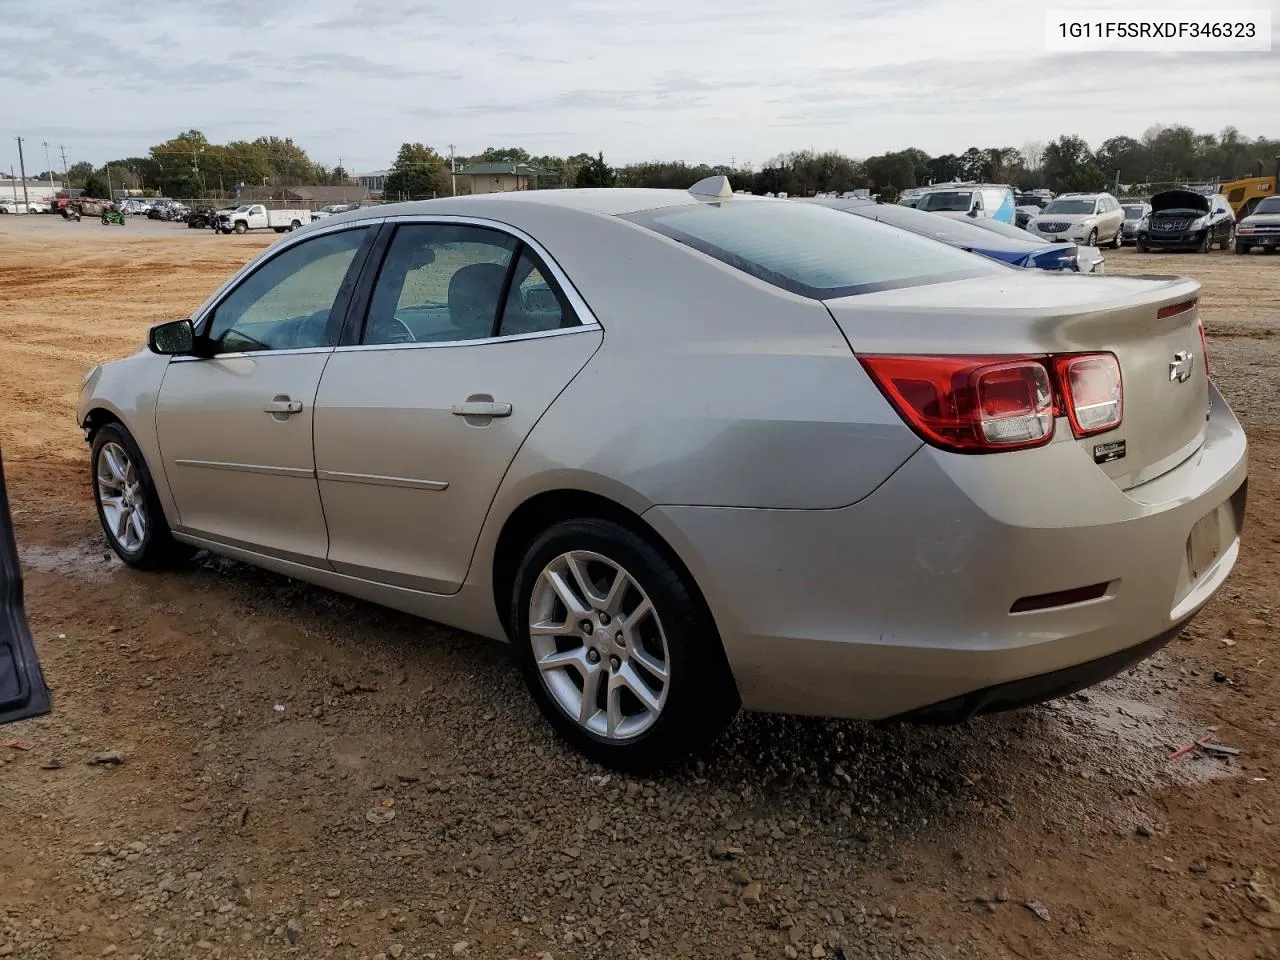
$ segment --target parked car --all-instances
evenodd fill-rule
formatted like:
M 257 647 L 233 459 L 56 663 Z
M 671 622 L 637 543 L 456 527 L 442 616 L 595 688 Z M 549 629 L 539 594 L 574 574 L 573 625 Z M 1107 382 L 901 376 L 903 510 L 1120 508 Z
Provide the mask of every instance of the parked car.
M 22 581 L 2 463 L 0 461 L 0 725 L 47 713 L 51 711 L 51 700 L 38 660 L 25 615 Z
M 1041 207 L 1034 205 L 1020 205 L 1015 207 L 1014 218 L 1014 225 L 1020 228 L 1025 229 L 1034 218 L 1040 214 Z
M 1121 243 L 1136 243 L 1138 224 L 1150 215 L 1151 209 L 1150 204 L 1144 201 L 1134 201 L 1126 200 L 1121 203 L 1125 218 L 1122 228 Z
M 1076 272 L 1091 274 L 1100 274 L 1104 272 L 1104 259 L 1100 248 L 1081 244 L 1064 244 L 1059 246 L 1068 246 L 1074 259 Z M 997 234 L 1011 240 L 1042 245 L 1046 242 L 1040 237 L 1016 226 L 988 219 L 974 220 L 971 224 L 980 229 Z
M 347 212 L 352 209 L 358 208 L 358 204 L 331 204 L 323 207 L 313 212 L 312 219 L 323 219 L 336 214 Z
M 1003 238 L 980 228 L 981 224 L 1007 225 L 988 220 L 958 220 L 900 205 L 860 199 L 850 200 L 833 200 L 816 198 L 798 202 L 815 203 L 884 223 L 1014 266 L 1073 271 L 1078 269 L 1076 244 L 1050 244 L 1037 237 Z
M 1155 194 L 1150 200 L 1151 212 L 1146 219 L 1140 221 L 1136 230 L 1135 243 L 1138 252 L 1146 252 L 1151 249 L 1209 251 L 1216 243 L 1222 251 L 1228 249 L 1235 240 L 1235 216 L 1224 195 L 1219 194 L 1207 195 L 1188 189 L 1171 189 Z
M 1010 223 L 1014 221 L 1015 200 L 1012 189 L 1006 185 L 984 184 L 969 184 L 956 186 L 930 188 L 923 193 L 916 205 L 916 209 L 945 215 L 950 217 L 989 218 Z
M 1237 254 L 1248 254 L 1253 247 L 1259 247 L 1268 253 L 1273 252 L 1280 243 L 1280 197 L 1272 196 L 1263 199 L 1257 203 L 1251 214 L 1238 223 L 1235 247 Z
M 26 214 L 28 211 L 28 203 L 24 201 L 7 199 L 5 200 L 0 200 L 0 214 Z
M 187 226 L 192 229 L 202 229 L 215 227 L 217 220 L 217 212 L 214 207 L 203 206 L 191 210 L 186 217 Z
M 1064 193 L 1049 202 L 1037 217 L 1033 218 L 1027 228 L 1031 232 L 1048 239 L 1070 241 L 1098 247 L 1104 241 L 1117 250 L 1121 246 L 1123 235 L 1124 212 L 1117 200 L 1110 193 Z
M 312 222 L 312 211 L 300 208 L 268 209 L 264 204 L 243 204 L 229 211 L 219 211 L 219 228 L 223 234 L 235 233 L 241 234 L 258 229 L 271 229 L 278 233 L 294 230 Z
M 199 547 L 492 638 L 510 638 L 531 693 L 555 730 L 597 761 L 638 769 L 674 761 L 716 736 L 738 709 L 853 717 L 953 721 L 1066 694 L 1129 667 L 1171 640 L 1217 591 L 1238 559 L 1248 457 L 1243 429 L 1207 377 L 1196 281 L 1178 278 L 1076 277 L 1013 269 L 890 226 L 814 204 L 735 196 L 724 177 L 683 190 L 525 191 L 414 202 L 342 214 L 272 245 L 239 271 L 191 316 L 153 327 L 145 350 L 88 372 L 75 412 L 90 444 L 89 474 L 107 542 L 132 567 L 159 569 Z

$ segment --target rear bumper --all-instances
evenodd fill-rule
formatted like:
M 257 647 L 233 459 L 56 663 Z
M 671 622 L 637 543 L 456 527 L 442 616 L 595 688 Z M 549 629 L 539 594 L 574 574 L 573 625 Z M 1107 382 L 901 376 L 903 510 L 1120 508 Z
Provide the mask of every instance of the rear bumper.
M 1181 466 L 1140 487 L 1123 492 L 1070 441 L 996 457 L 962 457 L 924 447 L 876 491 L 852 507 L 825 511 L 656 506 L 644 516 L 682 556 L 711 606 L 745 707 L 762 711 L 880 719 L 916 712 L 954 718 L 1070 692 L 1136 662 L 1181 628 L 1218 590 L 1237 560 L 1244 507 L 1248 444 L 1238 422 L 1216 391 L 1203 447 Z M 1010 612 L 1018 600 L 1102 583 L 1106 589 L 1095 599 L 1025 612 Z M 1188 550 L 1192 529 L 1206 517 L 1214 540 L 1213 563 L 1193 572 Z

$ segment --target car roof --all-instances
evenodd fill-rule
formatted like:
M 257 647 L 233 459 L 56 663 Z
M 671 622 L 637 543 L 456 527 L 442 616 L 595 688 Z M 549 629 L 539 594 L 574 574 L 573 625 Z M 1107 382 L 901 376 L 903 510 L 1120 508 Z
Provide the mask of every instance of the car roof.
M 363 207 L 326 219 L 327 224 L 400 216 L 452 215 L 486 217 L 500 219 L 506 214 L 518 216 L 522 209 L 527 213 L 530 206 L 548 206 L 594 214 L 614 216 L 659 208 L 704 203 L 686 190 L 630 188 L 578 188 L 567 189 L 530 190 L 440 198 Z M 766 198 L 735 194 L 722 201 L 731 203 L 776 202 Z

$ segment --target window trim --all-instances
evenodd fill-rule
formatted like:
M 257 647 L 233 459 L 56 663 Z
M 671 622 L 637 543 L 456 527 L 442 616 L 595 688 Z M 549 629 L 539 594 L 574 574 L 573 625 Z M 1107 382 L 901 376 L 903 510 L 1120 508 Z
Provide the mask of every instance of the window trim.
M 481 217 L 439 214 L 407 214 L 384 218 L 375 245 L 374 253 L 366 259 L 360 280 L 347 310 L 347 318 L 335 352 L 448 348 L 505 343 L 603 330 L 594 313 L 562 268 L 541 243 L 522 230 L 509 224 Z M 486 338 L 415 343 L 367 344 L 361 343 L 376 280 L 389 250 L 392 238 L 400 226 L 469 226 L 496 231 L 517 241 L 504 286 L 505 290 L 522 252 L 528 251 L 548 282 L 578 322 L 571 326 L 525 334 L 497 335 Z M 499 328 L 505 307 L 505 297 L 494 320 Z
M 239 351 L 215 354 L 210 356 L 185 355 L 171 357 L 170 362 L 194 362 L 249 357 L 296 355 L 331 351 L 340 344 L 341 330 L 345 328 L 346 319 L 359 277 L 363 275 L 369 254 L 381 232 L 379 228 L 383 218 L 346 222 L 322 228 L 271 246 L 258 257 L 250 261 L 224 283 L 197 313 L 192 322 L 197 336 L 203 335 L 219 307 L 256 273 L 280 256 L 302 244 L 321 237 L 354 230 L 367 230 L 368 234 L 357 249 L 340 286 L 326 331 L 337 323 L 338 329 L 330 345 L 276 350 Z

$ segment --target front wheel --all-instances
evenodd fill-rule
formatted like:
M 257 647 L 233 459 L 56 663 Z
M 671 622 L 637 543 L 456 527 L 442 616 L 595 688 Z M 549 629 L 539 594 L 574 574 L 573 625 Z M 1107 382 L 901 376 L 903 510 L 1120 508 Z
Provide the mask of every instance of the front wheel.
M 1112 249 L 1118 250 L 1121 249 L 1123 241 L 1122 237 L 1123 231 L 1123 227 L 1119 227 L 1116 231 L 1111 244 Z
M 1230 228 L 1218 246 L 1220 250 L 1225 251 L 1229 249 L 1234 244 L 1234 228 Z
M 1096 228 L 1089 233 L 1087 240 L 1086 245 L 1096 247 L 1098 239 L 1098 232 Z
M 1213 232 L 1212 227 L 1208 229 L 1206 229 L 1204 237 L 1199 247 L 1198 252 L 1208 254 L 1211 250 L 1214 242 L 1213 237 Z
M 102 528 L 112 549 L 127 564 L 142 569 L 160 569 L 189 558 L 195 551 L 173 539 L 156 492 L 154 482 L 136 442 L 125 428 L 117 423 L 108 423 L 94 433 L 91 448 L 91 466 L 94 498 Z
M 247 223 L 243 221 L 237 221 L 234 226 L 234 232 L 239 235 L 247 233 L 248 229 Z
M 1251 249 L 1250 244 L 1243 240 L 1237 237 L 1235 241 L 1235 253 L 1238 255 L 1245 255 L 1249 253 Z
M 1136 239 L 1135 242 L 1135 248 L 1136 252 L 1143 254 L 1147 253 L 1149 248 L 1148 248 L 1147 244 L 1140 239 Z
M 720 735 L 740 705 L 714 622 L 674 564 L 649 542 L 628 528 L 604 519 L 586 518 L 556 523 L 527 548 L 512 588 L 510 619 L 513 643 L 526 682 L 538 706 L 561 737 L 596 762 L 625 770 L 649 770 L 674 763 Z
M 103 215 L 101 219 L 102 225 L 109 225 L 110 221 L 106 215 Z

